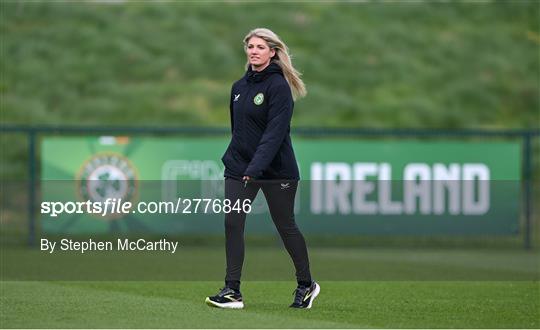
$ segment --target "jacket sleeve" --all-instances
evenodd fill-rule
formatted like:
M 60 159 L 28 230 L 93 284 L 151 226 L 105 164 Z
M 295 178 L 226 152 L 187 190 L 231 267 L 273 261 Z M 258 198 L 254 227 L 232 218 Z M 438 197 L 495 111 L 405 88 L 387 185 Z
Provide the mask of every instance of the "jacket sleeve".
M 229 107 L 230 113 L 231 132 L 231 134 L 234 130 L 234 122 L 233 105 L 233 98 L 234 84 L 231 88 L 230 99 Z
M 280 84 L 269 89 L 269 102 L 268 119 L 266 128 L 256 149 L 255 153 L 244 174 L 253 178 L 257 178 L 261 176 L 263 171 L 268 167 L 276 155 L 281 145 L 287 134 L 289 129 L 293 111 L 293 100 L 290 88 L 288 84 Z

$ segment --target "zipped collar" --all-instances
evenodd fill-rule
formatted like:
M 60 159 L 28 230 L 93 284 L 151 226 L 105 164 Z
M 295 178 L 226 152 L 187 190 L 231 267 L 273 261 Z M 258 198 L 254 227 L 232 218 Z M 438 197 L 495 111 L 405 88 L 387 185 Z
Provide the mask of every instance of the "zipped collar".
M 277 73 L 283 75 L 282 69 L 281 68 L 277 63 L 273 62 L 271 62 L 265 69 L 259 72 L 257 71 L 253 71 L 250 64 L 249 66 L 245 76 L 248 82 L 260 82 L 264 80 L 269 76 L 275 73 Z

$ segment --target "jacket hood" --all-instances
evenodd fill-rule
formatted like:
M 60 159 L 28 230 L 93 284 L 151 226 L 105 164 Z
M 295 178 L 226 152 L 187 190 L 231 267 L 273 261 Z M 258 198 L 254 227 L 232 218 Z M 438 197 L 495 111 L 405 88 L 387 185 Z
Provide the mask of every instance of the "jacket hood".
M 271 75 L 277 73 L 283 76 L 283 72 L 281 68 L 277 63 L 273 62 L 271 62 L 265 69 L 259 72 L 257 71 L 253 71 L 251 67 L 251 65 L 250 64 L 246 73 L 246 77 L 249 82 L 258 82 L 262 81 Z

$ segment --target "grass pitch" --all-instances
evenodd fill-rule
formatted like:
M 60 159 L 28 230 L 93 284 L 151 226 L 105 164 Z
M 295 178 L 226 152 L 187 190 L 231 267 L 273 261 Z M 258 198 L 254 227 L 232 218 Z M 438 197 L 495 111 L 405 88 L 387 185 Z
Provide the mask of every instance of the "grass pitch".
M 201 281 L 161 282 L 21 282 L 3 281 L 1 300 L 2 305 L 1 324 L 2 328 L 82 328 L 289 328 L 540 328 L 539 282 L 464 282 L 346 281 L 321 281 L 321 293 L 310 310 L 292 310 L 287 307 L 292 300 L 293 282 L 273 281 L 250 281 L 243 283 L 242 289 L 246 306 L 244 310 L 222 310 L 204 305 L 204 296 L 216 293 L 222 282 Z
M 115 254 L 50 255 L 34 250 L 19 248 L 3 248 L 1 256 L 1 301 L 0 327 L 5 328 L 540 328 L 540 303 L 539 260 L 537 251 L 482 249 L 461 250 L 451 249 L 369 249 L 311 248 L 310 253 L 313 273 L 321 286 L 321 291 L 311 310 L 293 310 L 287 307 L 292 302 L 295 285 L 292 265 L 284 249 L 252 247 L 247 249 L 242 288 L 246 307 L 242 310 L 222 310 L 207 306 L 204 302 L 206 296 L 215 294 L 222 285 L 224 258 L 222 247 L 184 247 L 177 255 Z M 124 281 L 114 279 L 140 279 Z M 91 273 L 96 267 L 102 270 Z

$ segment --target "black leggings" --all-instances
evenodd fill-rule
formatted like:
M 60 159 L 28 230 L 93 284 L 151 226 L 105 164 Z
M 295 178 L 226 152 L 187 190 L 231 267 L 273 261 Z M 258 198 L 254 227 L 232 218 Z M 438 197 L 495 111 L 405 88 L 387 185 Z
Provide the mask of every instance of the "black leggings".
M 243 182 L 230 178 L 225 178 L 225 198 L 230 200 L 232 205 L 238 199 L 241 206 L 244 199 L 254 200 L 259 190 L 262 189 L 268 205 L 272 219 L 295 266 L 297 282 L 301 285 L 309 285 L 311 278 L 307 248 L 304 238 L 295 222 L 294 213 L 294 203 L 298 181 L 284 180 L 249 182 L 246 186 Z M 227 286 L 239 290 L 241 274 L 244 258 L 244 230 L 246 214 L 233 211 L 225 215 L 226 253 L 227 265 L 225 281 Z

